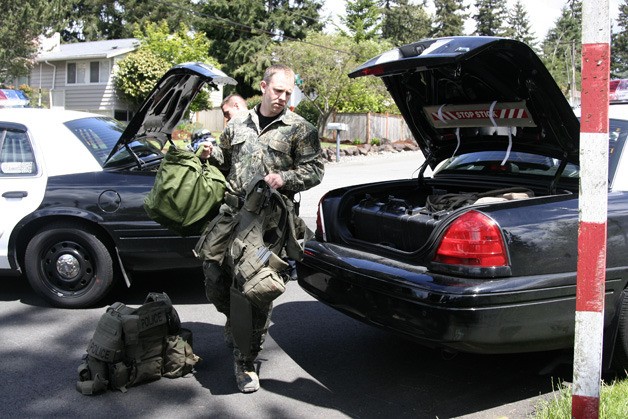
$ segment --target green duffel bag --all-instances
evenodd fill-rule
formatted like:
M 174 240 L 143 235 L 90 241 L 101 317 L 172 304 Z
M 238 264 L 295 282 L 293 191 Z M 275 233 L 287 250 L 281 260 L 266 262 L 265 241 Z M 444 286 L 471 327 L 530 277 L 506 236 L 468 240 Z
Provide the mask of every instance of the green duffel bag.
M 226 184 L 225 178 L 218 168 L 207 163 L 202 163 L 196 153 L 171 145 L 162 162 L 156 176 L 154 186 L 145 198 L 143 207 L 151 219 L 183 236 L 200 235 L 206 222 L 216 215 L 223 200 Z

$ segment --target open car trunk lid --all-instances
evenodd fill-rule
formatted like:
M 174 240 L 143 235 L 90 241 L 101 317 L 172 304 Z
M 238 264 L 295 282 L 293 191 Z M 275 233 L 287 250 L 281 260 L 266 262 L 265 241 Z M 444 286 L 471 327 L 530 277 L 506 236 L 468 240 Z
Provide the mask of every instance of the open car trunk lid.
M 568 102 L 543 64 L 531 48 L 520 42 L 508 39 L 488 37 L 451 37 L 425 40 L 394 49 L 370 60 L 350 73 L 350 77 L 372 75 L 382 78 L 424 154 L 430 167 L 435 168 L 439 162 L 456 154 L 488 149 L 521 151 L 568 161 L 577 165 L 579 157 L 579 123 Z
M 172 68 L 163 76 L 127 126 L 116 145 L 112 150 L 107 159 L 109 160 L 121 149 L 128 146 L 134 139 L 146 137 L 158 142 L 162 148 L 171 137 L 172 131 L 180 123 L 192 101 L 204 86 L 208 85 L 212 88 L 216 88 L 218 84 L 229 84 L 236 85 L 236 81 L 219 70 L 203 63 L 183 63 Z

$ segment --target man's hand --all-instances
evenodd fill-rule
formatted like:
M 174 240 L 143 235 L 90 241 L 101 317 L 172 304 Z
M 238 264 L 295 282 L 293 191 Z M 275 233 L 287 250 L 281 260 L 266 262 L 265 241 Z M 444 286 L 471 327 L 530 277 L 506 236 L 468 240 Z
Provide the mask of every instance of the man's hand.
M 203 160 L 207 160 L 210 156 L 212 152 L 213 148 L 212 143 L 208 141 L 204 141 L 204 142 L 199 143 L 199 147 L 203 149 L 199 157 Z
M 284 181 L 280 174 L 276 173 L 269 173 L 269 174 L 265 176 L 264 180 L 271 188 L 275 189 L 279 189 L 284 185 Z

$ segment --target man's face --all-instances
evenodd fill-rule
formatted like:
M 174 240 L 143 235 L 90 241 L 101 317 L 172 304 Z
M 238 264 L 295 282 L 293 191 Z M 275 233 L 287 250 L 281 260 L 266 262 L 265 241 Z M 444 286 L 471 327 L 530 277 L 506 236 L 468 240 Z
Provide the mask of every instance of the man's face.
M 290 72 L 279 71 L 274 74 L 268 84 L 264 81 L 261 82 L 262 97 L 261 107 L 260 108 L 262 115 L 269 117 L 275 116 L 282 112 L 289 100 L 294 88 L 294 75 Z
M 232 101 L 230 101 L 221 107 L 222 111 L 224 117 L 225 117 L 226 121 L 229 121 L 235 114 L 236 113 L 241 110 L 241 109 L 238 104 Z

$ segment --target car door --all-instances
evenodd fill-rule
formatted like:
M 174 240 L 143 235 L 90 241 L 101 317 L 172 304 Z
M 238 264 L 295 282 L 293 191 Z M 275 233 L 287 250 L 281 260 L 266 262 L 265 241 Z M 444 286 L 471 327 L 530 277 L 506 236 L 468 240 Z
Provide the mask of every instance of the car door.
M 0 122 L 0 259 L 0 269 L 15 269 L 11 265 L 9 259 L 9 240 L 12 230 L 23 217 L 36 209 L 42 201 L 46 186 L 46 178 L 44 174 L 44 166 L 37 156 L 36 150 L 25 126 L 18 124 Z

